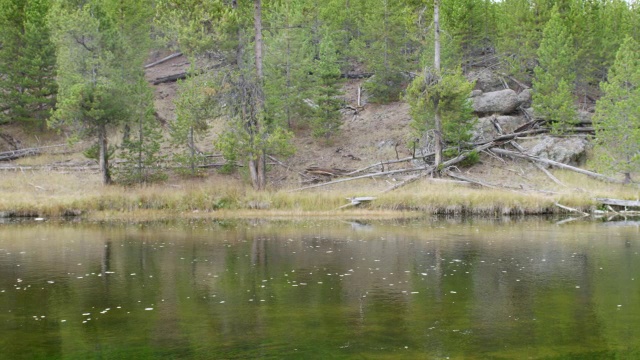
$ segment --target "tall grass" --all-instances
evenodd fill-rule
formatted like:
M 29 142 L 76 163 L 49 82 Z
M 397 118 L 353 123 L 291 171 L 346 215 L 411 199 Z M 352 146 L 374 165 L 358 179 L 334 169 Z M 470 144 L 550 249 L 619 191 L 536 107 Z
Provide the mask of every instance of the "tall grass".
M 568 186 L 555 188 L 555 194 L 494 189 L 464 187 L 456 185 L 427 182 L 419 182 L 386 194 L 379 194 L 380 188 L 375 183 L 365 180 L 335 189 L 323 188 L 305 192 L 288 192 L 284 190 L 257 192 L 239 181 L 222 177 L 129 187 L 100 185 L 98 174 L 72 174 L 46 173 L 34 171 L 3 173 L 0 185 L 0 212 L 17 216 L 40 216 L 47 217 L 84 214 L 92 216 L 107 215 L 111 217 L 162 216 L 168 217 L 185 216 L 290 216 L 350 214 L 370 214 L 374 216 L 404 212 L 417 212 L 431 214 L 515 215 L 560 213 L 565 211 L 553 205 L 558 203 L 583 210 L 590 210 L 595 206 L 594 197 L 637 198 L 640 194 L 638 187 L 604 184 L 571 173 L 559 172 L 555 174 Z M 370 204 L 338 210 L 342 206 L 348 203 L 346 198 L 365 195 L 379 197 Z

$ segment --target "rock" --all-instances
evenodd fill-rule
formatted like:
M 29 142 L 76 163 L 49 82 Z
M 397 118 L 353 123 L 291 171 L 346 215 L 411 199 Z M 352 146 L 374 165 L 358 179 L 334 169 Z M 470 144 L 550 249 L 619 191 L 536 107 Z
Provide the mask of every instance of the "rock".
M 592 120 L 593 114 L 587 111 L 582 110 L 578 110 L 578 120 L 579 124 L 588 126 L 592 124 Z
M 494 121 L 498 124 L 505 134 L 512 133 L 517 128 L 527 122 L 526 118 L 522 116 L 490 116 L 488 117 L 479 118 L 473 130 L 472 141 L 485 140 L 490 140 L 500 135 L 496 127 L 493 122 Z
M 520 103 L 521 106 L 526 108 L 531 106 L 532 98 L 532 90 L 530 89 L 525 89 L 518 94 L 518 99 Z
M 586 157 L 586 153 L 590 146 L 589 142 L 585 136 L 565 137 L 562 138 L 550 136 L 544 136 L 533 140 L 528 140 L 520 143 L 527 151 L 528 154 L 575 166 L 584 164 Z
M 473 90 L 471 93 L 470 97 L 472 98 L 477 97 L 483 94 L 483 91 L 481 90 Z
M 475 81 L 476 83 L 475 88 L 484 92 L 493 92 L 499 90 L 504 89 L 504 85 L 500 77 L 491 71 L 489 70 L 486 69 L 478 71 L 473 71 L 468 74 L 467 77 L 470 81 Z
M 521 104 L 517 93 L 513 90 L 509 89 L 504 90 L 484 93 L 482 95 L 472 98 L 474 112 L 481 114 L 509 114 L 515 111 L 517 107 Z

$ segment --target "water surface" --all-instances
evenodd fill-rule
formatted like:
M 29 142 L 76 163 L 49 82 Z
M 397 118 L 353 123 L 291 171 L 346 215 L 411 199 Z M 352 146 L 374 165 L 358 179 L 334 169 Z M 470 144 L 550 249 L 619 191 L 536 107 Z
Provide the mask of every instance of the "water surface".
M 640 358 L 640 228 L 637 223 L 570 223 L 559 226 L 547 221 L 480 221 L 327 222 L 321 221 L 281 222 L 275 221 L 205 222 L 144 225 L 23 223 L 0 224 L 0 359 L 490 359 Z

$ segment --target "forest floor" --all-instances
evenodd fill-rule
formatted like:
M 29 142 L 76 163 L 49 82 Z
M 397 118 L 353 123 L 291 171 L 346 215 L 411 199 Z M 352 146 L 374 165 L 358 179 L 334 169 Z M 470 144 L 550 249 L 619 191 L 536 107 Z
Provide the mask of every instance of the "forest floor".
M 598 207 L 595 198 L 639 199 L 640 189 L 636 186 L 604 183 L 566 170 L 550 170 L 563 184 L 558 184 L 530 162 L 501 158 L 490 153 L 481 153 L 479 163 L 459 169 L 459 175 L 478 182 L 474 184 L 462 184 L 426 177 L 392 192 L 382 193 L 413 174 L 387 175 L 295 192 L 309 178 L 304 170 L 314 166 L 326 169 L 357 170 L 376 163 L 409 157 L 410 123 L 409 106 L 402 101 L 385 105 L 367 104 L 357 113 L 345 110 L 340 132 L 328 140 L 319 141 L 311 136 L 309 129 L 294 124 L 296 153 L 288 158 L 279 158 L 280 164 L 273 162 L 268 173 L 269 192 L 253 192 L 242 169 L 232 174 L 222 174 L 211 168 L 199 179 L 187 179 L 174 174 L 164 183 L 133 187 L 114 186 L 102 187 L 95 163 L 85 158 L 81 152 L 91 143 L 83 142 L 69 146 L 64 133 L 29 131 L 13 126 L 1 126 L 0 132 L 16 143 L 0 138 L 0 153 L 18 148 L 43 148 L 38 155 L 0 163 L 0 218 L 19 215 L 46 216 L 89 214 L 94 218 L 127 219 L 132 217 L 147 219 L 174 217 L 297 217 L 301 216 L 364 217 L 415 216 L 420 213 L 435 214 L 475 214 L 495 216 L 503 215 L 560 213 L 572 212 L 555 205 L 560 204 L 582 211 L 592 211 Z M 179 84 L 171 82 L 154 85 L 156 115 L 168 135 L 168 124 L 175 119 L 175 99 Z M 152 80 L 184 71 L 190 66 L 183 56 L 147 69 L 147 79 Z M 198 141 L 198 149 L 214 154 L 213 143 L 223 124 L 213 121 L 208 135 Z M 347 80 L 343 86 L 345 102 L 355 107 L 361 80 Z M 373 203 L 359 207 L 342 207 L 348 203 L 345 197 L 377 197 Z M 410 167 L 412 163 L 407 162 L 384 166 L 385 171 Z M 120 134 L 115 132 L 110 138 L 112 144 L 120 143 Z M 168 52 L 156 52 L 150 61 L 167 56 Z M 163 150 L 168 153 L 173 149 L 166 141 Z M 384 170 L 379 166 L 371 170 Z

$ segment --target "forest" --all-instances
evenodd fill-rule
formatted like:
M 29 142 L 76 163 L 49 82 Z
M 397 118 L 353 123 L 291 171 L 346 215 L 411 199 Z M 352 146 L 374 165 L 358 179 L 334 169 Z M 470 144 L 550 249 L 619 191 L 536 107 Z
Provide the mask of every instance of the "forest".
M 297 151 L 291 142 L 301 134 L 310 134 L 314 142 L 325 144 L 340 132 L 345 109 L 357 112 L 360 105 L 344 102 L 342 85 L 346 79 L 361 78 L 369 104 L 409 103 L 413 146 L 434 149 L 433 171 L 440 171 L 444 162 L 474 148 L 469 134 L 475 120 L 469 98 L 475 84 L 467 75 L 476 69 L 490 69 L 521 89 L 531 89 L 535 121 L 543 122 L 552 134 L 560 136 L 571 133 L 579 122 L 578 111 L 592 112 L 596 163 L 602 172 L 622 175 L 628 183 L 640 168 L 640 2 L 619 0 L 323 0 L 0 0 L 0 136 L 4 126 L 16 126 L 32 132 L 61 131 L 71 142 L 82 140 L 93 144 L 84 154 L 100 163 L 103 184 L 159 181 L 165 178 L 168 164 L 188 175 L 194 175 L 210 155 L 197 149 L 196 140 L 210 133 L 213 120 L 219 129 L 213 145 L 226 161 L 221 170 L 231 172 L 241 165 L 256 190 L 267 187 L 267 160 L 277 156 L 285 157 Z M 156 117 L 153 87 L 144 74 L 152 50 L 168 49 L 189 59 L 189 70 L 180 75 L 178 95 L 175 100 L 175 118 L 164 124 Z M 110 144 L 108 135 L 118 132 L 121 143 Z M 169 142 L 171 153 L 160 151 Z

